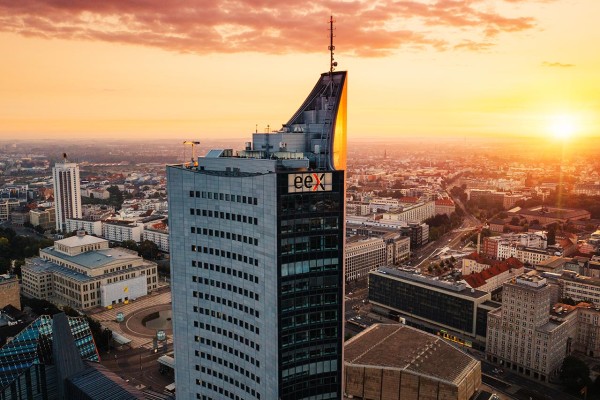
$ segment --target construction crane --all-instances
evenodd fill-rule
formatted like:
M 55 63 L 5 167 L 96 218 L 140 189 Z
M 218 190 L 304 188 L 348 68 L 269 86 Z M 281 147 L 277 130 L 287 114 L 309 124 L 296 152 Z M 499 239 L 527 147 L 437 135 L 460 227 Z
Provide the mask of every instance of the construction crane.
M 200 144 L 200 141 L 185 141 L 183 142 L 184 148 L 184 161 L 185 159 L 185 150 L 186 146 L 191 145 L 192 148 L 192 152 L 191 163 L 187 164 L 186 162 L 186 166 L 193 167 L 197 167 L 198 163 L 195 156 L 195 146 Z

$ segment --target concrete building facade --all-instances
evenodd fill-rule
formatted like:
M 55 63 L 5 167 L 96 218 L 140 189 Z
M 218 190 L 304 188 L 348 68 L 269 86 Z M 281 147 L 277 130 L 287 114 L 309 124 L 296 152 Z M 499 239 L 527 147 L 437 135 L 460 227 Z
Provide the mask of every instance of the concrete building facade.
M 81 194 L 80 183 L 79 166 L 75 163 L 68 163 L 65 158 L 65 163 L 56 163 L 52 170 L 53 178 L 55 207 L 56 211 L 56 231 L 64 231 L 66 218 L 82 218 L 82 213 Z
M 28 259 L 22 269 L 22 293 L 29 297 L 46 299 L 55 303 L 67 305 L 79 309 L 85 309 L 96 306 L 109 307 L 119 303 L 126 303 L 133 299 L 143 296 L 157 288 L 157 264 L 145 260 L 132 251 L 120 248 L 109 248 L 108 240 L 81 234 L 57 241 L 54 246 L 40 250 L 40 257 Z
M 502 307 L 488 314 L 488 318 L 486 342 L 486 353 L 488 361 L 500 364 L 512 370 L 537 380 L 546 381 L 552 374 L 556 374 L 561 365 L 563 360 L 572 350 L 572 344 L 576 336 L 576 317 L 575 313 L 551 315 L 552 299 L 552 291 L 545 278 L 532 274 L 525 274 L 518 277 L 512 282 L 506 283 L 503 287 Z

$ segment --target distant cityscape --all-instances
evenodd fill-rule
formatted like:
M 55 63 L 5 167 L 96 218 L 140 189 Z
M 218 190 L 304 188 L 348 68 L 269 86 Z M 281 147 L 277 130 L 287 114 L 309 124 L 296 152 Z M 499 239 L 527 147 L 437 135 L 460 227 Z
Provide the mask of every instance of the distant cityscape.
M 350 145 L 345 180 L 345 246 L 342 258 L 345 306 L 342 329 L 333 335 L 346 341 L 345 373 L 332 381 L 344 386 L 344 395 L 356 398 L 392 398 L 390 386 L 400 394 L 410 390 L 404 378 L 419 376 L 419 384 L 437 393 L 433 398 L 474 398 L 485 393 L 508 398 L 569 398 L 569 381 L 564 377 L 565 363 L 581 363 L 588 368 L 589 390 L 594 394 L 593 382 L 600 371 L 600 250 L 600 166 L 594 158 L 523 161 L 502 152 L 495 153 L 482 144 L 448 143 L 449 151 L 425 151 L 420 143 L 411 143 L 413 151 L 391 145 Z M 69 144 L 69 153 L 26 142 L 3 145 L 0 154 L 0 246 L 2 304 L 0 361 L 3 399 L 17 393 L 25 376 L 39 376 L 39 356 L 29 356 L 14 375 L 15 360 L 2 355 L 15 352 L 20 331 L 40 322 L 44 315 L 62 311 L 89 324 L 103 372 L 117 388 L 133 398 L 167 398 L 175 395 L 177 342 L 171 322 L 178 316 L 170 306 L 179 304 L 169 288 L 177 284 L 179 265 L 172 248 L 188 239 L 168 239 L 174 223 L 165 164 L 202 166 L 201 154 L 233 143 L 201 143 L 191 147 L 180 141 L 141 148 L 130 143 L 98 144 L 110 152 Z M 285 293 L 298 291 L 303 279 L 282 283 L 272 307 L 248 308 L 247 298 L 265 305 L 266 294 L 257 291 L 265 277 L 192 258 L 184 263 L 194 266 L 185 282 L 194 280 L 198 269 L 221 271 L 209 292 L 193 291 L 209 317 L 218 284 L 225 295 L 219 308 L 229 301 L 240 313 L 252 312 L 252 318 L 237 322 L 259 333 L 247 324 L 285 305 Z M 244 229 L 243 217 L 252 226 L 260 220 L 244 211 L 230 214 L 231 228 L 192 225 L 192 233 L 221 238 L 240 250 L 237 262 L 262 263 L 260 253 L 242 254 L 247 246 L 264 248 L 269 234 Z M 258 399 L 265 380 L 258 375 L 261 350 L 268 345 L 208 322 L 199 324 L 207 333 L 188 337 L 210 347 L 217 343 L 207 332 L 218 333 L 256 353 L 239 353 L 255 370 L 230 367 L 253 382 L 233 384 Z M 415 348 L 404 362 L 408 367 L 395 378 L 388 373 L 399 365 L 378 355 L 357 369 L 368 356 L 364 351 L 397 351 L 391 342 L 380 342 L 379 335 L 400 335 Z M 451 378 L 433 364 L 424 373 L 428 351 L 441 362 L 465 355 L 464 374 Z M 293 234 L 294 242 L 280 251 L 302 253 L 297 222 L 280 226 L 279 235 Z M 301 334 L 336 317 L 320 310 L 318 319 L 314 318 L 307 328 L 294 328 L 293 339 L 302 343 Z M 234 193 L 227 189 L 225 197 L 251 205 L 262 197 L 255 191 Z M 283 275 L 302 273 L 301 261 L 279 266 Z M 339 229 L 339 220 L 323 214 L 319 229 Z M 276 359 L 294 363 L 296 352 L 285 350 Z M 372 378 L 386 383 L 379 392 L 368 389 Z M 196 215 L 214 212 L 194 200 Z M 305 218 L 309 233 L 317 219 L 310 212 Z M 192 188 L 179 190 L 201 198 L 205 194 Z M 233 293 L 226 289 L 239 280 L 246 283 Z M 208 371 L 211 364 L 200 360 L 197 372 Z M 326 354 L 321 331 L 318 340 L 321 358 Z M 312 373 L 310 369 L 296 379 L 304 383 Z M 215 192 L 212 202 L 228 203 Z M 182 337 L 179 355 L 189 348 Z M 229 398 L 243 398 L 226 388 Z M 329 272 L 319 279 L 337 280 Z M 93 374 L 87 365 L 78 374 Z M 306 279 L 318 279 L 307 268 Z M 222 274 L 236 276 L 229 284 Z M 434 348 L 448 345 L 448 354 Z M 224 357 L 216 365 L 228 368 Z M 197 353 L 202 360 L 214 353 Z M 210 246 L 195 250 L 208 253 Z

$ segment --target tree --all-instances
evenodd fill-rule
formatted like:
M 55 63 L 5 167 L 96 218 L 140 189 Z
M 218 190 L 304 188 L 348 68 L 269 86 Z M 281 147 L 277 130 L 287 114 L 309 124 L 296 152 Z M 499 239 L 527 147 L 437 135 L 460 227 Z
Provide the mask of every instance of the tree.
M 148 240 L 144 240 L 144 241 L 140 243 L 138 250 L 139 255 L 146 259 L 152 260 L 156 259 L 159 254 L 159 250 L 157 245 L 153 242 Z
M 109 204 L 114 206 L 115 210 L 119 210 L 121 208 L 123 201 L 123 195 L 121 191 L 120 191 L 118 187 L 113 185 L 108 187 L 107 190 L 109 193 L 109 198 L 108 200 Z
M 588 386 L 592 383 L 589 375 L 590 373 L 589 367 L 581 360 L 574 356 L 567 356 L 563 361 L 560 375 L 560 379 L 570 392 L 578 393 L 584 386 Z
M 139 247 L 137 243 L 133 240 L 126 240 L 121 243 L 120 247 L 122 247 L 131 250 L 135 250 L 133 251 L 139 252 Z

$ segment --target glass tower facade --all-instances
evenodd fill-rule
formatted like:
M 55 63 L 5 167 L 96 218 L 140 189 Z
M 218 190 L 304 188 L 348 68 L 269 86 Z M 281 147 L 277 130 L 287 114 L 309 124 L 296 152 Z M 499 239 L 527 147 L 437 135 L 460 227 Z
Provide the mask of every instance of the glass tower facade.
M 344 180 L 346 153 L 346 72 L 323 73 L 312 91 L 292 118 L 277 131 L 255 134 L 240 152 L 227 149 L 214 150 L 188 164 L 169 166 L 167 170 L 168 187 L 176 385 L 178 397 L 204 399 L 304 399 L 309 400 L 338 399 L 342 397 L 343 327 Z

